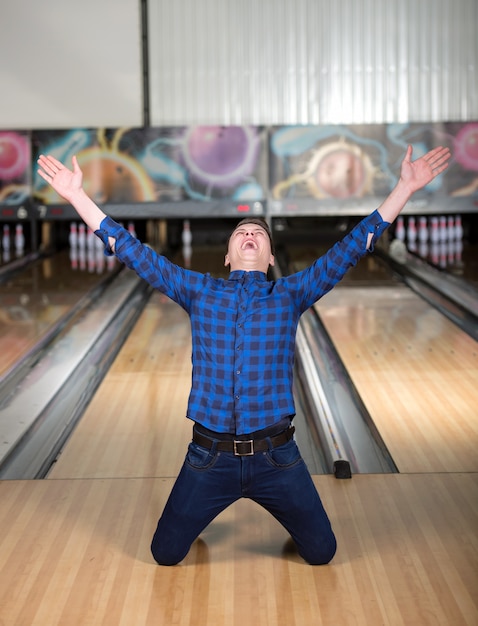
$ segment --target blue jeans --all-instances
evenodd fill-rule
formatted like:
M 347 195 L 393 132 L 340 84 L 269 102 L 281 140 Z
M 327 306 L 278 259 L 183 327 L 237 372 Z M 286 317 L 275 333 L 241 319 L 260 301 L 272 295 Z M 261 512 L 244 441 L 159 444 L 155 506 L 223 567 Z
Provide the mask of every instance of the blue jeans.
M 218 452 L 214 446 L 209 450 L 191 442 L 182 468 L 164 509 L 152 541 L 151 550 L 156 562 L 161 565 L 173 565 L 179 563 L 187 555 L 192 543 L 217 515 L 240 498 L 249 498 L 261 505 L 275 517 L 289 532 L 304 560 L 313 565 L 328 563 L 334 556 L 336 549 L 336 539 L 318 493 L 295 441 L 291 440 L 276 448 L 249 456 L 236 456 L 231 452 Z

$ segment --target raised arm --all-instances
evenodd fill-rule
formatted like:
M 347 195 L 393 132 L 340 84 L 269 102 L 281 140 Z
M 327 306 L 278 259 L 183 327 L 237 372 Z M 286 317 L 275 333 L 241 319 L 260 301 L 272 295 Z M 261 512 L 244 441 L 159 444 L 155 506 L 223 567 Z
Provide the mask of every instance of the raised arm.
M 390 223 L 394 221 L 414 193 L 428 184 L 448 167 L 448 161 L 450 157 L 450 149 L 443 147 L 437 147 L 415 161 L 411 161 L 412 153 L 412 146 L 409 145 L 405 156 L 402 162 L 400 178 L 396 186 L 387 198 L 378 209 L 380 214 L 384 220 Z
M 83 221 L 94 231 L 98 230 L 101 222 L 106 215 L 87 195 L 82 186 L 83 174 L 79 166 L 76 156 L 72 158 L 73 171 L 67 168 L 54 157 L 41 155 L 37 161 L 39 166 L 38 173 L 45 181 L 51 185 L 56 192 L 73 206 Z

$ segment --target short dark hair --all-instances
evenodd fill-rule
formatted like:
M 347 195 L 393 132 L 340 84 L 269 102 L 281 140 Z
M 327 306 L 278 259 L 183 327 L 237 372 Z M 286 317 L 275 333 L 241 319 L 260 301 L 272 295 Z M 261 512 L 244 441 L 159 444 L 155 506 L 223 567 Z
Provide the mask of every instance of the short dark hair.
M 272 238 L 272 234 L 268 223 L 264 218 L 256 217 L 252 217 L 248 218 L 246 217 L 241 220 L 235 227 L 228 239 L 228 244 L 231 237 L 235 230 L 241 226 L 245 224 L 253 224 L 258 225 L 263 228 L 266 232 L 269 238 L 271 249 L 271 253 L 274 254 L 274 243 Z

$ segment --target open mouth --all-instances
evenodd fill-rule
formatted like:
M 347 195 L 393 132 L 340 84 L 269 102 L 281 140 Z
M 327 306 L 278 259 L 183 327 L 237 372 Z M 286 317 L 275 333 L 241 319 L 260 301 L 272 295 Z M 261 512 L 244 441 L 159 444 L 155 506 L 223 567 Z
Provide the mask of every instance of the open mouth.
M 257 244 L 252 240 L 247 240 L 242 244 L 241 249 L 244 250 L 250 249 L 257 250 Z

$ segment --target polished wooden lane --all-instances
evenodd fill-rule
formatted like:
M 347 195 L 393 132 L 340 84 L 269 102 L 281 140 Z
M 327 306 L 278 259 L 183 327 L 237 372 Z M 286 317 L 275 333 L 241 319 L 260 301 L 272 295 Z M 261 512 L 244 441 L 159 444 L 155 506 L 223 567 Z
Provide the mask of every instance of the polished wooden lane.
M 94 268 L 72 269 L 67 250 L 54 256 L 38 260 L 0 284 L 0 377 L 4 374 L 47 333 L 50 328 L 62 318 L 86 293 L 100 282 L 103 277 Z
M 192 422 L 185 418 L 187 401 L 191 383 L 191 344 L 189 318 L 181 308 L 159 293 L 154 293 L 87 409 L 78 426 L 49 475 L 50 478 L 123 477 L 158 476 L 165 477 L 176 476 L 183 461 L 187 445 L 191 438 Z
M 316 307 L 348 371 L 382 436 L 400 472 L 478 472 L 478 344 L 406 287 L 382 287 L 376 288 L 337 287 L 319 302 Z
M 240 500 L 218 517 L 195 543 L 183 563 L 172 568 L 156 566 L 148 551 L 158 514 L 172 486 L 173 478 L 126 478 L 26 481 L 1 482 L 0 538 L 0 623 L 4 626 L 162 625 L 241 626 L 248 623 L 269 626 L 389 625 L 394 626 L 475 626 L 478 622 L 478 474 L 419 474 L 415 475 L 358 475 L 344 482 L 327 475 L 314 478 L 331 517 L 338 539 L 339 550 L 331 564 L 321 567 L 309 567 L 295 553 L 282 527 L 268 514 L 249 500 Z

